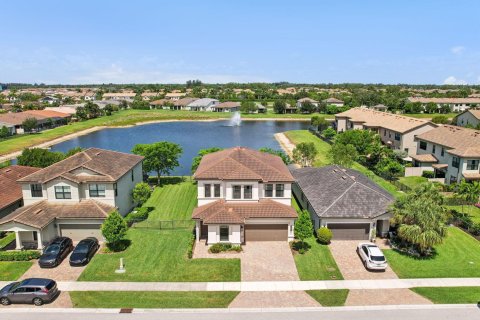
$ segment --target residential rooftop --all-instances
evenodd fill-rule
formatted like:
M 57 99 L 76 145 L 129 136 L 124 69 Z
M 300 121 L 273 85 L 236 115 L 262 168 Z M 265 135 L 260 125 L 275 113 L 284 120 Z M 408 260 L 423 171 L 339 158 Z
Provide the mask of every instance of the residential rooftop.
M 471 129 L 467 128 L 449 125 L 443 125 L 417 136 L 416 139 L 425 141 L 444 146 L 448 148 L 447 152 L 454 155 L 462 157 L 480 157 L 480 130 Z
M 4 208 L 22 199 L 23 195 L 21 185 L 17 183 L 17 180 L 29 175 L 40 170 L 40 168 L 16 165 L 13 165 L 0 169 L 0 209 Z

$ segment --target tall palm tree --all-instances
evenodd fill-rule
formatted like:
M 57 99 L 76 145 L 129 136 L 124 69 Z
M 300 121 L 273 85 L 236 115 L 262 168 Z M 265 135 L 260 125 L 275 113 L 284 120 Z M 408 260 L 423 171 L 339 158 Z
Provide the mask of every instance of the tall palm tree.
M 459 198 L 463 199 L 468 205 L 472 205 L 476 204 L 479 200 L 480 194 L 480 183 L 476 181 L 474 182 L 466 182 L 464 178 L 459 185 L 456 192 Z M 463 210 L 463 202 L 462 204 L 462 212 Z

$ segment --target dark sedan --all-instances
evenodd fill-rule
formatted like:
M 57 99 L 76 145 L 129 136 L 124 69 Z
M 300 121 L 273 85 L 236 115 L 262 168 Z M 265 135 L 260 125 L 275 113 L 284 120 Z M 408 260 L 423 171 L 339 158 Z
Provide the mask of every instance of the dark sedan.
M 89 237 L 80 241 L 75 248 L 71 254 L 69 262 L 71 266 L 83 266 L 89 263 L 89 262 L 99 248 L 99 244 L 97 239 L 93 237 Z
M 38 261 L 40 268 L 53 268 L 59 265 L 68 255 L 73 249 L 73 243 L 71 239 L 66 237 L 58 237 L 51 242 L 44 250 L 42 255 Z

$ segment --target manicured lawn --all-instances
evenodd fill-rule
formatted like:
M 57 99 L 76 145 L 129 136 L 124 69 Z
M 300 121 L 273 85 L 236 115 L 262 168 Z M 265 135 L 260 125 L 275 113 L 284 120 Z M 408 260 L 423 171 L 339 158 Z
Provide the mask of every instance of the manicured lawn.
M 304 142 L 313 142 L 315 146 L 318 151 L 318 154 L 314 162 L 314 166 L 318 167 L 325 166 L 331 164 L 330 160 L 328 156 L 331 146 L 326 142 L 317 137 L 313 134 L 307 130 L 294 130 L 292 131 L 285 132 L 285 135 L 289 138 L 292 143 L 297 144 Z M 395 196 L 399 196 L 401 194 L 394 185 L 382 178 L 378 176 L 371 171 L 365 167 L 358 163 L 353 164 L 352 168 L 364 174 L 378 184 L 383 188 Z
M 91 291 L 85 292 L 70 292 L 70 296 L 74 307 L 79 308 L 227 308 L 233 299 L 237 296 L 239 292 L 228 291 L 224 292 L 131 292 Z
M 4 248 L 6 246 L 11 243 L 11 242 L 15 240 L 15 233 L 13 232 L 9 232 L 11 233 L 7 233 L 4 237 L 0 239 L 0 249 Z
M 411 176 L 409 177 L 403 177 L 399 178 L 399 182 L 403 184 L 412 189 L 414 189 L 419 186 L 423 184 L 428 182 L 428 179 L 424 177 Z
M 349 292 L 349 289 L 337 289 L 333 290 L 310 290 L 306 291 L 309 295 L 317 301 L 323 306 L 342 306 L 344 305 Z
M 416 288 L 412 288 L 411 290 L 425 297 L 431 301 L 436 304 L 463 304 L 474 303 L 476 304 L 480 302 L 480 287 L 418 287 Z
M 2 155 L 21 150 L 27 147 L 42 143 L 70 134 L 80 131 L 98 126 L 120 126 L 133 125 L 141 122 L 161 120 L 199 120 L 220 119 L 232 117 L 230 113 L 181 111 L 159 110 L 124 110 L 114 113 L 113 115 L 75 123 L 30 135 L 19 135 L 4 141 L 0 142 L 0 155 Z M 310 119 L 313 115 L 301 114 L 276 114 L 272 112 L 268 112 L 264 114 L 242 114 L 242 118 L 247 119 L 276 118 L 274 119 Z
M 309 250 L 303 254 L 295 254 L 294 259 L 300 279 L 301 280 L 342 280 L 343 278 L 333 257 L 328 246 L 317 243 L 316 238 L 312 237 L 305 241 L 311 246 Z
M 435 247 L 437 253 L 434 257 L 427 259 L 417 259 L 403 254 L 394 250 L 383 250 L 389 264 L 395 272 L 401 278 L 427 278 L 466 277 L 480 277 L 480 242 L 461 230 L 455 227 L 448 228 L 448 235 L 442 244 Z
M 81 275 L 79 280 L 88 281 L 240 281 L 240 259 L 187 259 L 187 253 L 193 229 L 160 230 L 156 229 L 142 229 L 130 228 L 127 235 L 133 244 L 123 252 L 111 254 L 97 254 Z M 191 191 L 196 187 L 190 182 L 185 182 L 175 185 L 167 185 L 156 189 L 152 198 L 146 205 L 155 206 L 147 222 L 159 220 L 181 220 L 190 218 L 192 210 L 196 203 L 196 193 Z M 117 274 L 113 271 L 118 268 L 120 257 L 124 258 L 127 272 L 123 274 Z
M 32 266 L 33 262 L 29 261 L 19 261 L 17 262 L 0 262 L 0 281 L 11 281 L 16 280 L 21 276 Z
M 460 206 L 462 205 L 459 205 L 455 206 L 445 206 L 449 209 L 453 209 L 459 212 L 461 212 L 465 213 L 470 216 L 473 221 L 477 223 L 480 223 L 480 208 L 474 206 L 468 205 Z

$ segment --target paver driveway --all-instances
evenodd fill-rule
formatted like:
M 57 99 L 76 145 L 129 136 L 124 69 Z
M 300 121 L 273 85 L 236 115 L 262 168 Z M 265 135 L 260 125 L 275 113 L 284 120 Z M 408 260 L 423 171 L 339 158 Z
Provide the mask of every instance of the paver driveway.
M 20 279 L 33 278 L 47 278 L 52 279 L 56 281 L 74 281 L 78 279 L 78 278 L 85 268 L 86 267 L 71 267 L 69 264 L 69 256 L 65 258 L 60 265 L 54 268 L 49 269 L 45 268 L 40 268 L 37 261 L 35 261 L 31 268 L 22 275 Z
M 381 290 L 350 290 L 345 303 L 346 306 L 356 306 L 379 305 L 400 305 L 423 304 L 432 304 L 431 301 L 408 289 L 383 289 Z
M 360 258 L 356 252 L 356 247 L 360 241 L 352 240 L 335 240 L 329 245 L 332 254 L 345 280 L 359 280 L 382 279 L 397 279 L 398 277 L 389 266 L 386 271 L 370 271 L 366 270 Z
M 304 291 L 291 291 L 287 292 L 277 291 L 275 292 L 240 292 L 239 294 L 232 302 L 229 306 L 229 308 L 276 308 L 299 307 L 318 307 L 321 305 Z
M 266 241 L 264 242 L 248 242 L 243 247 L 243 252 L 241 256 L 241 281 L 278 281 L 299 280 L 298 273 L 296 267 L 289 245 L 287 241 Z

